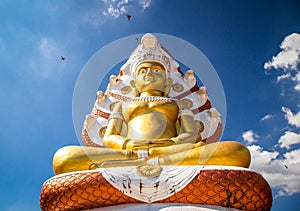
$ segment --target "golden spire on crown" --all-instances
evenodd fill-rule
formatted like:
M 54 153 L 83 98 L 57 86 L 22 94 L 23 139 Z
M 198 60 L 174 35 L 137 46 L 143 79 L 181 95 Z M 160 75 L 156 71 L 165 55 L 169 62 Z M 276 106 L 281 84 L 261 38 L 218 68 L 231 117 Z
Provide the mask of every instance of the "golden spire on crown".
M 133 75 L 134 75 L 136 68 L 140 63 L 145 62 L 158 62 L 163 65 L 167 73 L 171 72 L 175 72 L 179 66 L 179 64 L 175 61 L 170 53 L 160 44 L 159 43 L 157 39 L 153 34 L 147 33 L 142 37 L 141 42 L 134 51 L 133 51 L 128 60 L 121 68 L 124 74 Z

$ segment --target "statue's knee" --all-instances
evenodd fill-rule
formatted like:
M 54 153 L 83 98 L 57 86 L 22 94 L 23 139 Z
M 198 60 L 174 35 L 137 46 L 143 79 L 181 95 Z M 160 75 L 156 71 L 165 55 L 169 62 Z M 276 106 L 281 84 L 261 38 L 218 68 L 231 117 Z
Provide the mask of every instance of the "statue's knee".
M 75 160 L 76 152 L 77 151 L 78 153 L 79 147 L 80 146 L 65 146 L 57 151 L 54 155 L 53 160 L 53 167 L 55 174 L 59 174 L 64 173 L 66 172 L 66 168 L 70 167 L 71 164 L 72 166 L 72 160 Z

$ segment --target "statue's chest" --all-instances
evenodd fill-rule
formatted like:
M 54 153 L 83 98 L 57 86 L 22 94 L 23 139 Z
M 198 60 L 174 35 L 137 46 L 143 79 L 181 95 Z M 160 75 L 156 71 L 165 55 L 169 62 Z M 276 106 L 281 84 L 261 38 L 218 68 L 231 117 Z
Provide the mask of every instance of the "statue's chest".
M 151 97 L 147 98 L 136 98 L 127 102 L 123 104 L 122 110 L 125 115 L 124 117 L 127 122 L 136 117 L 139 116 L 151 113 L 159 113 L 165 115 L 170 119 L 172 120 L 176 120 L 177 119 L 178 107 L 176 101 L 169 98 L 158 97 L 154 97 L 150 98 Z

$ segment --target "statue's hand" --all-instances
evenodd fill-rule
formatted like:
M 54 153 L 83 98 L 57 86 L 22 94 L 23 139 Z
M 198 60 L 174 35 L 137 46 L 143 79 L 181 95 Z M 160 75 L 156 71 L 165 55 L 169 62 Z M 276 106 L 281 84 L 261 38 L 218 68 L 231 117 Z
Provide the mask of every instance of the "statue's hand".
M 154 146 L 152 147 L 161 147 L 170 146 L 175 144 L 174 140 L 170 139 L 157 139 L 152 141 Z
M 150 148 L 161 147 L 170 146 L 175 144 L 175 142 L 173 140 L 169 139 L 153 139 L 149 140 L 132 140 L 127 143 L 126 148 L 126 149 L 130 149 L 134 151 L 141 150 L 149 150 Z

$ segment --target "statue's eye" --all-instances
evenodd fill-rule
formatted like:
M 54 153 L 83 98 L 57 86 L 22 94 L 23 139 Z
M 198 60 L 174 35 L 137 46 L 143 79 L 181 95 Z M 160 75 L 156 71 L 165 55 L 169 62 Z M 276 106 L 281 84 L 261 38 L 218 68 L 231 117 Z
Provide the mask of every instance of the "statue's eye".
M 154 68 L 153 72 L 157 73 L 161 71 L 159 69 L 155 69 Z
M 142 69 L 138 72 L 142 73 L 146 73 L 146 69 Z

